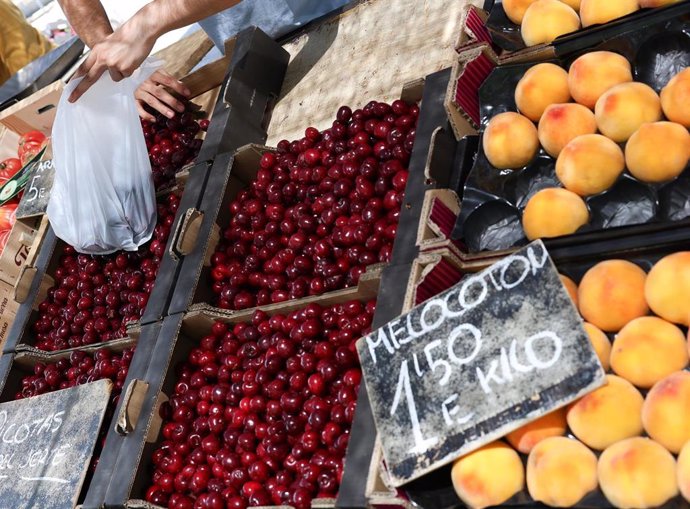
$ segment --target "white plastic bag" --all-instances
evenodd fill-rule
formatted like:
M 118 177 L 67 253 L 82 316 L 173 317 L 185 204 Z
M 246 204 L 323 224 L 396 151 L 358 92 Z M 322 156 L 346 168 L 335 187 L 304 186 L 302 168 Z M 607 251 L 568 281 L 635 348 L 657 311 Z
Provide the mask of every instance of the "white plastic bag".
M 107 71 L 76 103 L 68 103 L 68 97 L 81 80 L 76 78 L 67 84 L 60 99 L 52 132 L 53 161 L 55 168 L 55 178 L 47 210 L 50 222 L 57 236 L 74 247 L 78 252 L 90 254 L 107 254 L 119 250 L 134 251 L 151 238 L 156 221 L 155 192 L 147 149 L 134 99 L 134 91 L 160 65 L 156 62 L 147 62 L 130 77 L 114 83 Z

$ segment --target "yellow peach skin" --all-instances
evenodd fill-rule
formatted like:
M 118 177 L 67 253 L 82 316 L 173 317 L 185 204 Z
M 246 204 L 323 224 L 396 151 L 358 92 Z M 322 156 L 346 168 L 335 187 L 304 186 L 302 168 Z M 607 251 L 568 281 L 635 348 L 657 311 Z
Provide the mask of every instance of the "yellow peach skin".
M 625 158 L 623 152 L 617 144 L 604 136 L 596 134 L 589 134 L 576 137 L 565 146 L 559 155 L 556 164 L 556 174 L 565 188 L 581 196 L 588 196 L 598 194 L 610 188 L 624 171 L 625 167 Z
M 690 501 L 690 440 L 682 448 L 677 460 L 677 481 L 680 492 L 686 501 Z
M 523 75 L 515 89 L 515 101 L 519 111 L 531 120 L 538 122 L 547 107 L 552 104 L 563 103 L 570 101 L 570 94 L 568 84 L 568 73 L 560 66 L 550 63 L 542 63 L 532 67 Z
M 590 110 L 583 106 L 575 103 L 568 103 L 564 104 L 552 104 L 546 108 L 538 124 L 538 136 L 541 144 L 549 155 L 557 158 L 561 151 L 567 144 L 578 136 L 595 133 L 597 129 L 596 119 Z
M 576 31 L 580 28 L 580 19 L 576 11 L 566 4 L 556 0 L 537 0 L 528 7 L 523 17 L 521 28 L 521 32 L 523 40 L 527 46 L 532 46 L 544 43 L 550 43 L 558 37 L 562 35 Z
M 578 288 L 576 284 L 572 279 L 567 276 L 560 274 L 560 278 L 576 308 L 578 304 L 578 298 L 577 296 Z
M 566 410 L 562 408 L 547 414 L 513 431 L 506 436 L 507 441 L 516 449 L 520 452 L 528 455 L 534 447 L 543 440 L 550 437 L 561 436 L 565 434 L 567 424 L 566 419 Z
M 647 278 L 644 291 L 646 299 L 652 311 L 657 315 L 671 322 L 688 326 L 690 319 L 690 252 L 684 251 L 675 253 L 667 256 L 658 261 L 651 270 Z
M 503 0 L 502 5 L 507 16 L 512 22 L 517 24 L 521 24 L 524 16 L 525 12 L 530 5 L 537 0 Z
M 632 175 L 643 182 L 654 183 L 660 183 L 674 179 L 684 171 L 690 159 L 690 134 L 684 126 L 677 123 L 663 121 L 643 124 L 629 139 L 625 148 L 625 158 L 628 169 Z
M 651 87 L 642 83 L 632 82 L 618 85 L 611 88 L 600 97 L 595 106 L 596 123 L 601 133 L 617 142 L 624 142 L 646 122 L 655 122 L 661 119 L 662 113 L 660 99 Z
M 622 260 L 608 260 L 597 264 L 587 271 L 580 283 L 578 290 L 579 310 L 584 319 L 606 332 L 616 332 L 631 320 L 646 315 L 649 309 L 645 300 L 645 288 L 646 274 L 640 267 L 628 261 Z
M 590 323 L 584 322 L 583 326 L 586 331 L 599 360 L 604 370 L 608 371 L 610 367 L 610 363 L 611 343 L 606 334 L 597 327 Z
M 579 11 L 581 2 L 581 0 L 559 0 L 562 2 L 566 4 L 576 11 Z
M 453 465 L 451 472 L 451 477 L 454 488 L 461 500 L 469 507 L 475 509 L 480 509 L 501 504 L 523 489 L 524 485 L 524 468 L 521 460 L 516 451 L 506 444 L 499 441 L 487 445 L 456 460 Z
M 690 129 L 690 68 L 686 68 L 671 79 L 667 85 L 661 90 L 661 102 L 664 113 L 669 120 L 680 124 L 689 129 Z
M 639 10 L 638 0 L 582 0 L 579 12 L 583 27 L 588 27 L 592 25 L 606 23 Z
M 639 4 L 641 8 L 654 8 L 669 5 L 678 2 L 682 0 L 639 0 Z
M 527 484 L 530 495 L 534 500 L 553 507 L 571 507 L 578 503 L 584 496 L 597 488 L 597 459 L 593 452 L 580 442 L 573 439 L 562 437 L 552 437 L 542 441 L 533 448 L 528 458 L 527 467 Z
M 690 439 L 690 373 L 685 371 L 679 371 L 672 374 L 655 384 L 647 395 L 642 410 L 642 420 L 644 428 L 648 435 L 673 453 L 678 453 L 681 449 Z
M 579 196 L 565 189 L 557 188 L 549 188 L 540 191 L 530 198 L 523 213 L 522 223 L 524 231 L 528 239 L 533 240 L 540 238 L 551 238 L 574 233 L 589 220 L 589 212 L 585 203 Z
M 649 316 L 635 319 L 624 326 L 616 336 L 612 346 L 610 361 L 612 370 L 618 375 L 640 388 L 650 388 L 657 382 L 674 372 L 685 368 L 688 363 L 688 355 L 687 344 L 684 333 L 680 328 L 660 318 Z
M 483 148 L 487 158 L 492 165 L 499 169 L 520 168 L 529 163 L 535 156 L 539 147 L 537 131 L 533 123 L 527 118 L 517 113 L 511 112 L 505 112 L 494 116 L 489 122 L 482 138 Z
M 625 380 L 614 375 L 606 375 L 607 384 L 586 395 L 571 405 L 567 412 L 567 422 L 574 435 L 585 444 L 594 449 L 601 450 L 620 440 L 642 434 L 642 428 L 641 411 L 643 403 L 643 397 L 635 387 Z
M 583 55 L 577 58 L 571 65 L 568 72 L 568 82 L 570 94 L 575 101 L 593 110 L 598 99 L 609 89 L 616 85 L 633 81 L 631 66 L 626 58 L 616 53 L 607 51 L 595 51 Z
M 661 506 L 679 493 L 676 483 L 676 462 L 672 455 L 659 444 L 647 438 L 637 437 L 621 441 L 608 447 L 599 458 L 598 469 L 599 484 L 608 501 L 615 507 L 623 509 L 644 509 Z

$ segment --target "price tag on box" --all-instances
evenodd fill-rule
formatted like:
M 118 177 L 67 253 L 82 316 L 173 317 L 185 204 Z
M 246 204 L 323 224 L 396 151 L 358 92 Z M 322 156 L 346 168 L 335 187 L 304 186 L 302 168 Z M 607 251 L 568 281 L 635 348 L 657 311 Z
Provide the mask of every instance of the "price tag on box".
M 364 376 L 387 466 L 393 484 L 398 487 L 452 461 L 462 455 L 503 436 L 526 423 L 565 405 L 604 384 L 605 375 L 577 313 L 542 242 L 537 241 L 480 273 L 471 275 L 449 290 L 431 299 L 358 341 L 357 345 Z

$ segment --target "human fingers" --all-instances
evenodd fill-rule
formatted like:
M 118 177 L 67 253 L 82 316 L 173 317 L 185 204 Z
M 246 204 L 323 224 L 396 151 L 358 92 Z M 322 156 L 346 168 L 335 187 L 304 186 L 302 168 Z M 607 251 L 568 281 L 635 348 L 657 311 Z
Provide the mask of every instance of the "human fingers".
M 122 80 L 124 76 L 117 69 L 113 69 L 109 68 L 108 70 L 111 78 L 114 82 L 117 82 Z
M 152 80 L 157 83 L 165 86 L 183 96 L 188 97 L 192 93 L 182 82 L 163 70 L 157 70 L 151 77 Z
M 96 82 L 107 68 L 104 64 L 98 64 L 98 63 L 90 68 L 82 80 L 72 92 L 69 98 L 69 102 L 75 102 Z
M 145 109 L 144 106 L 145 103 L 141 100 L 137 99 L 135 102 L 140 117 L 145 120 L 152 122 L 155 122 L 156 118 Z
M 169 106 L 165 104 L 154 95 L 145 90 L 138 90 L 138 93 L 134 95 L 136 99 L 141 102 L 148 105 L 157 111 L 169 118 L 173 117 L 175 113 Z
M 179 112 L 183 112 L 185 108 L 183 103 L 170 93 L 167 89 L 151 80 L 147 80 L 138 88 L 143 92 L 147 92 L 157 98 L 171 108 Z

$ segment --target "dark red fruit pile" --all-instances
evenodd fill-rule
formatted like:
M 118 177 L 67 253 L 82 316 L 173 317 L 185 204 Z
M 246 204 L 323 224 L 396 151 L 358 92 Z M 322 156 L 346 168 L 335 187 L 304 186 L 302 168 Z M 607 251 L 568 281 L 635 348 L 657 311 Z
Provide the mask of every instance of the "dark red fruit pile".
M 15 394 L 15 399 L 23 399 L 104 379 L 112 380 L 113 384 L 110 398 L 104 419 L 104 423 L 110 423 L 121 394 L 135 348 L 124 349 L 121 353 L 115 353 L 105 349 L 99 349 L 93 355 L 78 351 L 71 352 L 69 358 L 64 358 L 52 363 L 39 363 L 34 366 L 34 374 L 21 379 L 21 391 Z M 88 471 L 92 475 L 98 463 L 110 424 L 104 424 L 99 433 L 99 438 Z
M 217 296 L 216 305 L 225 309 L 240 309 L 314 295 L 355 285 L 367 266 L 390 259 L 408 174 L 407 168 L 414 140 L 419 108 L 396 100 L 392 105 L 375 102 L 353 112 L 347 107 L 341 107 L 331 128 L 321 133 L 312 127 L 306 129 L 304 138 L 292 142 L 280 141 L 276 152 L 263 154 L 256 178 L 247 189 L 240 192 L 230 206 L 231 221 L 212 259 L 213 290 Z
M 229 326 L 221 322 L 215 324 L 211 334 L 201 340 L 200 346 L 192 350 L 186 363 L 178 367 L 178 380 L 169 402 L 163 409 L 165 421 L 162 430 L 163 441 L 153 455 L 153 482 L 145 496 L 149 502 L 174 509 L 240 509 L 249 506 L 290 505 L 298 509 L 308 508 L 314 497 L 334 497 L 337 493 L 343 470 L 343 458 L 347 447 L 361 373 L 354 342 L 369 331 L 376 303 L 352 301 L 326 308 L 313 304 L 289 314 L 270 317 L 260 311 L 255 312 L 251 323 Z
M 208 120 L 196 121 L 197 114 L 187 111 L 183 113 L 176 113 L 172 120 L 160 113 L 152 111 L 156 118 L 155 122 L 141 120 L 152 169 L 156 189 L 164 188 L 173 182 L 176 174 L 182 167 L 193 162 L 198 154 L 202 144 L 202 140 L 196 137 L 200 131 L 205 131 L 208 126 Z
M 36 338 L 35 347 L 41 350 L 52 351 L 107 341 L 127 336 L 125 326 L 129 322 L 138 320 L 142 316 L 154 284 L 158 269 L 179 203 L 179 197 L 172 193 L 158 201 L 158 222 L 155 228 L 153 239 L 135 252 L 121 253 L 103 256 L 78 255 L 70 245 L 65 247 L 54 275 L 55 285 L 48 292 L 48 297 L 39 306 L 39 317 L 32 327 Z

